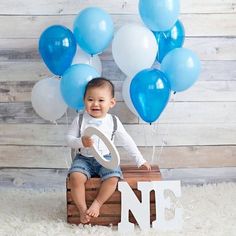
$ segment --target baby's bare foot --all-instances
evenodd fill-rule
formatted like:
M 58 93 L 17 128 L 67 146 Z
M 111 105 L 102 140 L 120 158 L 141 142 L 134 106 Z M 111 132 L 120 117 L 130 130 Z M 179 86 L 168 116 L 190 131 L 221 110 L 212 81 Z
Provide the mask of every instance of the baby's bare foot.
M 98 217 L 100 210 L 101 204 L 95 199 L 92 204 L 87 211 L 87 215 L 93 217 Z
M 88 216 L 85 210 L 84 212 L 80 212 L 80 222 L 83 224 L 85 224 L 89 222 L 91 218 L 89 215 Z

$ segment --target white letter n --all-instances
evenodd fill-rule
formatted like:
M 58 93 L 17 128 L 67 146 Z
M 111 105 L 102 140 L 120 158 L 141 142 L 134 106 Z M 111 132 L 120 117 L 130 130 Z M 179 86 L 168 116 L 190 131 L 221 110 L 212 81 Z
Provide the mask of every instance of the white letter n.
M 141 192 L 141 199 L 142 199 L 141 203 L 133 191 L 130 187 L 127 182 L 122 182 L 122 181 L 118 183 L 118 189 L 121 193 L 121 221 L 118 225 L 118 231 L 121 232 L 129 232 L 134 230 L 134 224 L 129 222 L 129 210 L 132 212 L 135 218 L 141 229 L 142 230 L 146 230 L 150 228 L 150 192 L 153 188 L 152 182 L 139 182 L 137 183 L 137 187 Z

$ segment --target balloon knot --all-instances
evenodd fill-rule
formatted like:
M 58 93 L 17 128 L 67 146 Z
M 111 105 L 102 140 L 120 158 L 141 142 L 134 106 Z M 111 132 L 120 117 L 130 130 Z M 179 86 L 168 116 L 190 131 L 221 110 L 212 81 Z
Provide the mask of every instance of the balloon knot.
M 173 94 L 176 94 L 176 92 L 175 90 Z

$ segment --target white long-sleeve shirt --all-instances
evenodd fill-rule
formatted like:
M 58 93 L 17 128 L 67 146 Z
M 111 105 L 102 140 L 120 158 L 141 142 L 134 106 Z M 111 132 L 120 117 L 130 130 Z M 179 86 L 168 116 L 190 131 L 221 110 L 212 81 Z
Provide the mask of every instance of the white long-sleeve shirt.
M 86 112 L 84 112 L 83 118 L 81 126 L 81 137 L 78 137 L 79 135 L 79 114 L 73 121 L 69 129 L 66 137 L 68 145 L 72 148 L 76 149 L 80 149 L 80 153 L 84 156 L 89 157 L 93 157 L 92 153 L 91 148 L 85 148 L 82 143 L 82 137 L 85 129 L 90 126 L 96 127 L 100 129 L 107 137 L 111 137 L 113 130 L 113 126 L 114 126 L 113 122 L 112 115 L 108 114 L 102 118 L 95 118 L 91 116 Z M 146 162 L 130 135 L 126 131 L 123 126 L 118 117 L 116 117 L 117 121 L 117 129 L 115 133 L 114 138 L 119 140 L 121 144 L 128 153 L 130 157 L 134 159 L 138 167 L 139 167 Z M 93 141 L 96 148 L 100 151 L 101 155 L 106 155 L 110 153 L 108 149 L 101 139 L 96 136 L 92 136 Z

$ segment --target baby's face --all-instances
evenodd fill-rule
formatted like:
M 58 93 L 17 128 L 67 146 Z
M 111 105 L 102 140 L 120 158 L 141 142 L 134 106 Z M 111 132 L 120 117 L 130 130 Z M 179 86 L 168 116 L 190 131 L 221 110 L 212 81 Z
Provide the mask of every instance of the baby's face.
M 84 101 L 86 110 L 92 117 L 99 118 L 105 117 L 105 116 L 111 107 L 112 108 L 115 104 L 116 102 L 114 98 L 112 98 L 111 92 L 109 88 L 107 87 L 100 87 L 96 88 L 91 88 L 87 90 Z

